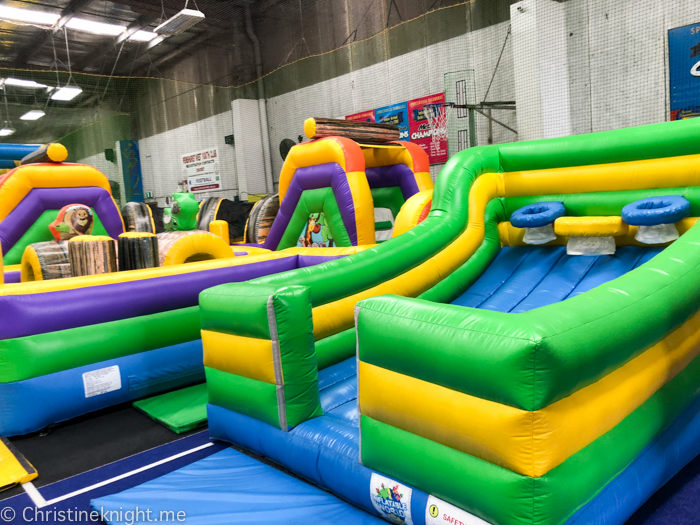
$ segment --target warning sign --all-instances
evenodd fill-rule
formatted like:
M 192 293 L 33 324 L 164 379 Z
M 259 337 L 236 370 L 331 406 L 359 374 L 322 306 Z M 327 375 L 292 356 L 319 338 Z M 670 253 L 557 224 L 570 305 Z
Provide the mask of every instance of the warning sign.
M 487 522 L 465 511 L 434 496 L 430 495 L 428 499 L 426 510 L 425 521 L 426 525 L 489 525 Z
M 84 373 L 82 376 L 84 385 L 85 397 L 88 398 L 100 395 L 121 389 L 121 378 L 119 366 L 112 366 Z

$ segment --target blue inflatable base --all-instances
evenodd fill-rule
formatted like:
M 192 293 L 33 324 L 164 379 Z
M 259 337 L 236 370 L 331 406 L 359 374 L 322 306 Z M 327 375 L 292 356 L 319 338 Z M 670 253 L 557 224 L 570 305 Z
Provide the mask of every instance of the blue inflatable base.
M 172 512 L 175 517 L 171 522 L 182 522 L 195 525 L 263 524 L 324 524 L 367 525 L 383 523 L 383 521 L 319 489 L 232 449 L 227 449 L 159 478 L 117 494 L 92 500 L 91 505 L 109 525 L 129 525 L 165 521 L 159 518 Z
M 63 371 L 22 381 L 0 384 L 0 435 L 7 436 L 20 435 L 40 430 L 51 424 L 63 421 L 97 410 L 196 382 L 204 381 L 203 355 L 201 339 Z M 89 398 L 86 390 L 84 374 L 117 366 L 121 385 L 117 389 L 100 393 L 91 392 Z

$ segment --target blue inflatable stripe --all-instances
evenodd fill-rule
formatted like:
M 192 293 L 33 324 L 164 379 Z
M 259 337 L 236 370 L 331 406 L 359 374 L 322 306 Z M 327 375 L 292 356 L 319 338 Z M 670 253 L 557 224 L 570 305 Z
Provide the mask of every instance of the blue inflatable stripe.
M 666 483 L 689 462 L 700 453 L 700 399 L 698 399 L 643 451 L 629 466 L 589 503 L 583 507 L 567 521 L 565 525 L 622 525 L 649 497 Z
M 40 430 L 50 424 L 59 422 L 110 406 L 150 395 L 180 386 L 204 380 L 203 356 L 201 340 L 189 342 L 67 370 L 18 382 L 0 384 L 0 435 L 9 436 L 19 435 Z M 118 365 L 121 382 L 119 389 L 87 398 L 82 374 Z

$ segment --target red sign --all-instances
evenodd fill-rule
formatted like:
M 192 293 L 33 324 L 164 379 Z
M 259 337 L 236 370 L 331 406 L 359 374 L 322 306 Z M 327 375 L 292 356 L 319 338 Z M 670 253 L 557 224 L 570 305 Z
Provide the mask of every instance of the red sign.
M 345 119 L 347 120 L 360 121 L 371 122 L 375 122 L 374 110 L 366 111 L 346 116 Z
M 424 112 L 424 106 L 428 104 L 445 103 L 445 93 L 440 93 L 408 101 L 409 137 L 411 141 L 420 145 L 427 152 L 431 164 L 447 162 L 448 156 L 446 137 L 436 142 L 432 142 L 432 131 L 430 127 L 430 123 Z

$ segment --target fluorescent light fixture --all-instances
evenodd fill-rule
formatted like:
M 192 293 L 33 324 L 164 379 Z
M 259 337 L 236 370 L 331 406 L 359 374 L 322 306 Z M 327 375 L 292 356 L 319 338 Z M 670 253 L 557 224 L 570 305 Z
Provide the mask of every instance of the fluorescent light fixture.
M 127 39 L 131 41 L 144 42 L 149 42 L 158 36 L 156 33 L 150 31 L 138 30 Z
M 64 101 L 69 101 L 73 99 L 82 93 L 82 89 L 76 86 L 66 86 L 55 89 L 50 98 L 53 100 Z
M 20 120 L 24 120 L 29 121 L 37 120 L 43 117 L 45 114 L 43 111 L 39 110 L 30 110 L 30 111 L 26 113 L 20 117 Z
M 7 123 L 5 123 L 5 125 L 1 128 L 0 129 L 0 137 L 3 137 L 11 135 L 16 132 L 15 131 L 15 130 L 7 125 Z
M 0 19 L 44 25 L 54 25 L 59 19 L 61 15 L 39 11 L 24 9 L 20 9 L 4 6 L 0 6 Z
M 6 78 L 2 84 L 6 85 L 29 88 L 47 88 L 47 85 L 38 83 L 34 81 L 17 79 L 15 78 Z
M 114 36 L 118 36 L 126 30 L 126 27 L 112 24 L 102 23 L 74 17 L 69 20 L 66 24 L 68 28 L 87 32 L 100 35 Z
M 201 21 L 206 17 L 203 13 L 197 10 L 184 9 L 155 28 L 155 33 L 169 35 L 173 35 L 178 34 L 188 29 Z

